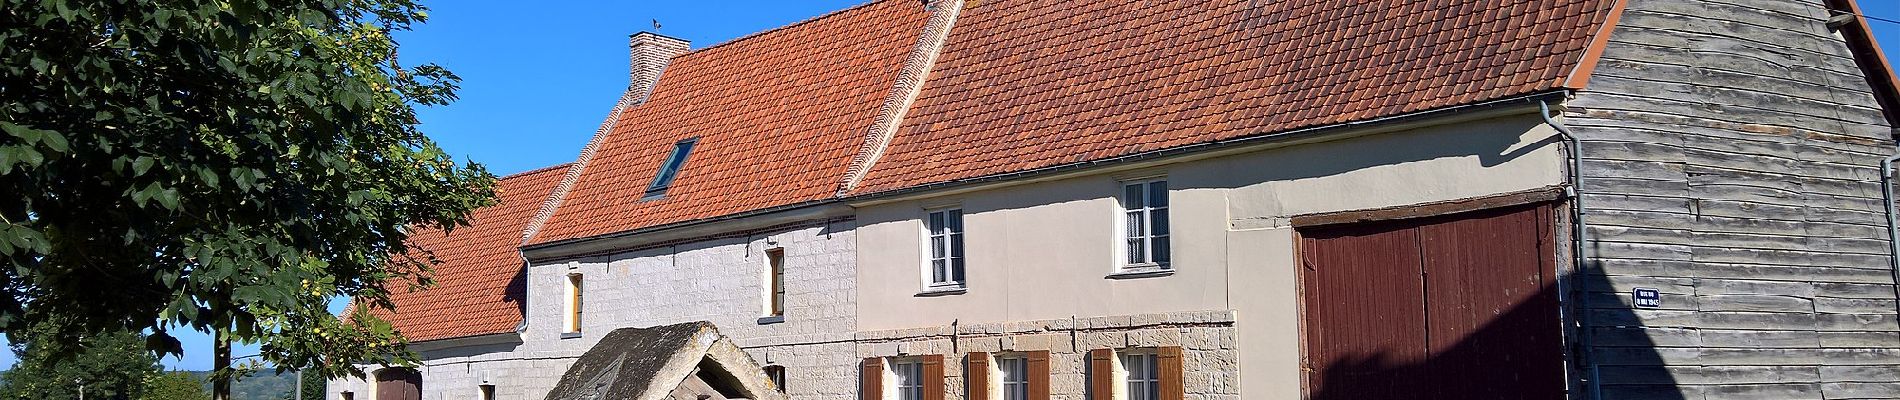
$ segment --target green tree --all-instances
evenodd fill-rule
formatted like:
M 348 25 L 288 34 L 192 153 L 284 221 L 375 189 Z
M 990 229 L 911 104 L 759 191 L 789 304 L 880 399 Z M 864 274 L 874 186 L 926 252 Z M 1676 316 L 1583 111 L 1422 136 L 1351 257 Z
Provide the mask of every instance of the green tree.
M 145 393 L 146 379 L 160 371 L 157 357 L 145 349 L 144 342 L 138 335 L 124 331 L 82 335 L 75 340 L 55 330 L 58 324 L 42 323 L 16 334 L 23 341 L 13 342 L 11 347 L 18 360 L 0 388 L 0 399 L 77 399 L 82 388 L 87 399 L 138 399 Z
M 427 284 L 428 252 L 405 245 L 410 227 L 451 227 L 466 224 L 470 211 L 492 202 L 494 177 L 477 164 L 454 161 L 418 130 L 414 108 L 453 101 L 458 77 L 435 65 L 403 66 L 391 34 L 426 20 L 425 9 L 409 0 L 0 0 L 0 200 L 0 329 L 18 341 L 21 329 L 43 321 L 61 321 L 56 334 L 68 339 L 109 331 L 150 332 L 146 347 L 171 354 L 183 351 L 169 332 L 178 328 L 210 332 L 232 341 L 262 344 L 263 362 L 331 377 L 360 374 L 351 363 L 411 364 L 415 358 L 388 324 L 357 308 L 341 319 L 325 310 L 330 298 L 349 297 L 364 307 L 389 307 L 388 293 Z
M 210 400 L 210 394 L 205 388 L 203 380 L 188 372 L 180 371 L 172 371 L 152 374 L 145 380 L 145 392 L 141 400 Z

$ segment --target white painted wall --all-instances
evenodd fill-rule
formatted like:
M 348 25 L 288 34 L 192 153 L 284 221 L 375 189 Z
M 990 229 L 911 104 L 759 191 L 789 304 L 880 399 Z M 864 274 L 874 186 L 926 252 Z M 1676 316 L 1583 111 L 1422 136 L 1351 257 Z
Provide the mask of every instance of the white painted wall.
M 1241 356 L 1243 398 L 1299 398 L 1299 342 L 1293 230 L 1286 221 L 1296 215 L 1419 204 L 1536 189 L 1563 184 L 1563 159 L 1556 133 L 1531 113 L 1288 147 L 936 197 L 864 206 L 858 210 L 858 325 L 866 331 L 965 324 L 1213 310 L 1236 310 Z M 1169 177 L 1174 275 L 1132 279 L 1109 279 L 1117 264 L 1120 180 L 1158 174 Z M 968 278 L 967 294 L 920 297 L 923 209 L 960 204 L 965 214 Z

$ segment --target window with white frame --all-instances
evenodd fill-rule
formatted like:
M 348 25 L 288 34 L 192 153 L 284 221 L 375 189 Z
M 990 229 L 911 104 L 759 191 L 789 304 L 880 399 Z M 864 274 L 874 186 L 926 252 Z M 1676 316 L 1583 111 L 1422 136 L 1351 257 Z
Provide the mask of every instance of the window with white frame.
M 965 277 L 963 214 L 961 209 L 951 209 L 927 211 L 926 226 L 928 252 L 926 264 L 929 276 L 930 288 L 953 288 L 963 286 Z
M 1163 269 L 1168 268 L 1171 254 L 1169 235 L 1168 190 L 1165 178 L 1123 182 L 1123 190 L 1121 201 L 1123 208 L 1124 248 L 1124 268 L 1133 269 L 1152 268 Z
M 897 400 L 924 400 L 924 382 L 923 365 L 920 361 L 912 360 L 910 361 L 898 361 L 892 363 L 892 372 L 895 377 Z
M 1003 400 L 1024 400 L 1028 399 L 1029 376 L 1027 359 L 1022 357 L 1000 357 L 996 359 L 996 364 Z
M 1158 400 L 1160 396 L 1159 378 L 1156 353 L 1138 351 L 1136 352 L 1126 352 L 1121 355 L 1122 368 L 1126 371 L 1126 400 Z

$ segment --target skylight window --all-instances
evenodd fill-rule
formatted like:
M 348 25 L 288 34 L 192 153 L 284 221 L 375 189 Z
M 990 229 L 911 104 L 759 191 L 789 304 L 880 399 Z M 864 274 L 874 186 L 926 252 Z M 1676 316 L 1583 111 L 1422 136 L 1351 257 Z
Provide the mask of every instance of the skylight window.
M 676 143 L 675 147 L 663 164 L 646 191 L 644 199 L 653 199 L 661 197 L 677 176 L 680 169 L 686 161 L 691 151 L 697 142 L 697 138 L 689 138 Z

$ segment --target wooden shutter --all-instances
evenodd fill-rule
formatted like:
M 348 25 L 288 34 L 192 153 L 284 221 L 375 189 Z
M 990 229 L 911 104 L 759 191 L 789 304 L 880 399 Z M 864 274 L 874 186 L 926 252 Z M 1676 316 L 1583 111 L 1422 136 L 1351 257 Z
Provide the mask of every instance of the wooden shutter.
M 1117 385 L 1114 370 L 1114 360 L 1115 354 L 1112 349 L 1094 349 L 1089 352 L 1091 398 L 1097 400 L 1109 400 L 1113 398 L 1114 389 Z
M 1156 358 L 1160 400 L 1181 400 L 1185 399 L 1184 382 L 1183 351 L 1182 347 L 1162 347 L 1157 349 Z
M 882 359 L 874 357 L 864 359 L 861 368 L 861 387 L 860 400 L 881 400 L 883 393 L 882 387 L 884 374 Z
M 946 393 L 945 387 L 944 358 L 942 354 L 925 355 L 922 359 L 924 400 L 944 400 Z
M 972 352 L 967 355 L 968 360 L 965 372 L 967 391 L 967 400 L 990 400 L 989 391 L 991 379 L 989 375 L 991 359 L 989 354 L 985 352 Z
M 1049 351 L 1033 351 L 1025 354 L 1028 400 L 1050 400 L 1050 385 L 1051 375 Z

